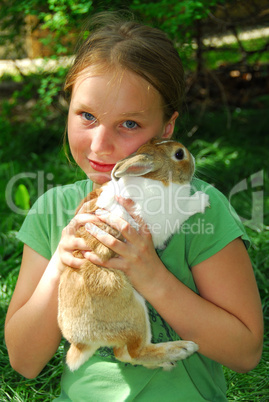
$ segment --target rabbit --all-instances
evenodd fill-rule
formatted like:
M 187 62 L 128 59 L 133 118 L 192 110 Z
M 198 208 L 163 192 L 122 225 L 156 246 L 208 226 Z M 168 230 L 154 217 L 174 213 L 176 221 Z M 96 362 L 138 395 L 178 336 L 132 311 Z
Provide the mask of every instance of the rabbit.
M 63 335 L 71 344 L 65 360 L 71 371 L 76 370 L 95 353 L 98 348 L 103 346 L 112 347 L 115 357 L 120 361 L 153 369 L 161 367 L 165 370 L 171 370 L 178 360 L 184 359 L 198 350 L 198 345 L 191 341 L 182 340 L 155 344 L 151 343 L 151 328 L 145 300 L 132 286 L 127 277 L 122 271 L 100 267 L 86 260 L 80 269 L 66 267 L 61 274 L 59 289 L 58 323 Z M 82 202 L 78 208 L 79 213 L 93 213 L 97 210 L 108 210 L 130 222 L 138 231 L 137 223 L 115 199 L 115 195 L 120 195 L 125 198 L 131 198 L 134 202 L 134 215 L 139 216 L 146 222 L 150 230 L 155 248 L 164 248 L 169 239 L 191 215 L 204 212 L 209 205 L 209 195 L 199 191 L 191 196 L 191 181 L 195 168 L 195 159 L 183 145 L 175 141 L 155 138 L 138 148 L 137 152 L 118 162 L 111 173 L 111 180 L 99 189 L 90 193 Z M 76 236 L 84 238 L 88 246 L 104 261 L 116 256 L 114 252 L 102 244 L 83 227 L 77 231 Z M 101 222 L 99 228 L 124 241 L 120 232 Z M 76 250 L 73 255 L 83 259 L 81 252 Z M 154 226 L 157 221 L 158 229 Z

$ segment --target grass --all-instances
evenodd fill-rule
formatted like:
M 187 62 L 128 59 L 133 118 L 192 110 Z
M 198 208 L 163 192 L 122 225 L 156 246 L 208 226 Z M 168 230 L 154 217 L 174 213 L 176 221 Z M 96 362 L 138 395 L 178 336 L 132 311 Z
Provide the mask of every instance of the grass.
M 179 128 L 181 141 L 190 148 L 197 161 L 197 176 L 213 184 L 229 197 L 233 188 L 240 182 L 246 181 L 247 189 L 233 196 L 231 201 L 240 216 L 246 219 L 246 229 L 252 241 L 250 253 L 263 304 L 266 330 L 263 357 L 258 366 L 248 374 L 237 374 L 225 368 L 225 375 L 227 380 L 229 401 L 255 401 L 264 402 L 269 400 L 269 386 L 268 382 L 269 366 L 269 347 L 268 342 L 269 320 L 269 284 L 268 273 L 269 222 L 268 171 L 264 168 L 268 157 L 269 142 L 268 137 L 269 116 L 267 112 L 269 104 L 269 96 L 257 98 L 245 109 L 235 108 L 231 112 L 231 125 L 227 128 L 227 114 L 221 109 L 209 110 L 202 115 L 192 110 L 186 119 L 181 121 Z M 53 111 L 48 126 L 37 124 L 38 120 L 25 119 L 23 115 L 20 122 L 17 112 L 18 106 L 7 102 L 2 105 L 2 117 L 0 122 L 6 136 L 0 138 L 0 185 L 5 189 L 11 179 L 22 172 L 31 173 L 35 176 L 26 175 L 15 182 L 12 194 L 14 198 L 20 184 L 26 187 L 31 205 L 40 193 L 57 184 L 66 184 L 85 177 L 74 165 L 67 163 L 64 153 L 60 146 L 61 140 L 59 136 L 64 132 L 65 121 L 62 115 Z M 63 344 L 57 353 L 37 379 L 27 380 L 12 370 L 9 363 L 3 336 L 4 319 L 16 281 L 20 265 L 22 246 L 16 239 L 16 234 L 24 218 L 24 214 L 17 214 L 9 210 L 4 192 L 0 194 L 0 358 L 0 401 L 51 401 L 60 391 L 60 379 L 62 368 Z M 264 203 L 263 224 L 253 229 L 249 224 L 253 211 L 253 191 L 261 191 Z M 251 175 L 263 171 L 262 182 L 257 188 L 252 188 Z

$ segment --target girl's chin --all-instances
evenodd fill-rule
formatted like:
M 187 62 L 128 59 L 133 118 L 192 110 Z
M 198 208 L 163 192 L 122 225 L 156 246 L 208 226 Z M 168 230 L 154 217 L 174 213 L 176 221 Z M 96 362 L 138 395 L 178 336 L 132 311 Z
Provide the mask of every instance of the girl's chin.
M 94 173 L 92 172 L 88 174 L 87 173 L 88 178 L 95 183 L 95 184 L 100 186 L 105 183 L 111 180 L 111 172 L 106 172 L 102 173 L 98 172 Z

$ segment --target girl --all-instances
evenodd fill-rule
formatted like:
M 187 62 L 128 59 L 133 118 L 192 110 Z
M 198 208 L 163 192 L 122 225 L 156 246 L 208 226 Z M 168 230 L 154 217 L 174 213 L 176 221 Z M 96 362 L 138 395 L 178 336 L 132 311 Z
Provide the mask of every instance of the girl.
M 261 356 L 263 333 L 261 304 L 250 261 L 245 246 L 249 242 L 240 221 L 235 216 L 223 195 L 211 186 L 197 179 L 193 180 L 192 186 L 209 194 L 211 207 L 201 217 L 199 213 L 189 219 L 186 229 L 173 236 L 165 250 L 155 250 L 145 224 L 139 221 L 140 231 L 131 228 L 128 223 L 110 214 L 109 224 L 121 229 L 125 242 L 108 235 L 99 239 L 119 256 L 103 263 L 86 246 L 83 240 L 75 237 L 76 229 L 88 222 L 94 223 L 98 219 L 106 221 L 108 215 L 96 217 L 81 213 L 70 221 L 79 202 L 91 190 L 97 188 L 110 178 L 110 173 L 117 161 L 131 154 L 152 137 L 170 138 L 173 133 L 184 91 L 183 69 L 177 52 L 165 34 L 159 30 L 130 21 L 121 21 L 110 14 L 103 22 L 99 14 L 95 27 L 80 49 L 67 78 L 65 88 L 71 95 L 68 118 L 68 138 L 73 158 L 90 179 L 49 190 L 36 202 L 20 230 L 19 238 L 25 243 L 21 268 L 16 288 L 7 314 L 5 332 L 10 361 L 14 369 L 29 379 L 37 376 L 56 351 L 62 338 L 57 323 L 57 296 L 60 273 L 66 265 L 79 268 L 83 261 L 74 257 L 71 252 L 76 249 L 83 250 L 84 257 L 104 267 L 122 270 L 128 277 L 135 288 L 148 302 L 154 342 L 183 339 L 195 341 L 199 346 L 199 352 L 187 359 L 179 362 L 174 370 L 167 372 L 160 369 L 153 370 L 118 362 L 109 348 L 102 348 L 73 374 L 65 366 L 62 381 L 62 392 L 59 401 L 185 401 L 225 401 L 225 384 L 221 364 L 244 373 L 256 366 Z M 132 216 L 132 200 L 121 200 L 122 204 Z

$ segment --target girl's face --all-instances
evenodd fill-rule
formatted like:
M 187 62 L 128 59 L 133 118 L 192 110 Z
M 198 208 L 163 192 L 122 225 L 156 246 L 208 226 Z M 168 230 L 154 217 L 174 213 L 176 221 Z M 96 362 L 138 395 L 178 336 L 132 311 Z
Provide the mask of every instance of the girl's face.
M 71 152 L 76 162 L 91 180 L 97 185 L 101 185 L 110 179 L 110 174 L 117 161 L 126 157 L 137 150 L 142 145 L 155 136 L 166 138 L 171 138 L 178 113 L 176 111 L 168 122 L 164 122 L 162 101 L 160 93 L 141 77 L 130 71 L 121 71 L 116 73 L 112 71 L 99 74 L 91 67 L 80 74 L 73 88 L 68 117 L 68 135 Z

